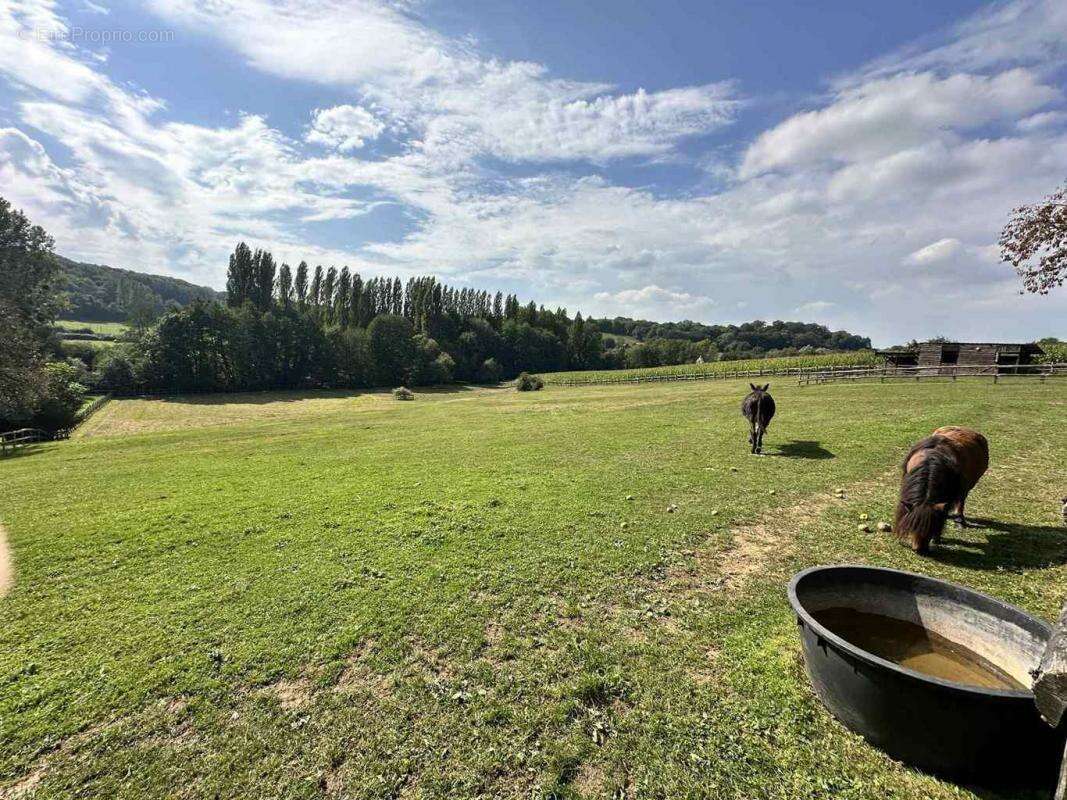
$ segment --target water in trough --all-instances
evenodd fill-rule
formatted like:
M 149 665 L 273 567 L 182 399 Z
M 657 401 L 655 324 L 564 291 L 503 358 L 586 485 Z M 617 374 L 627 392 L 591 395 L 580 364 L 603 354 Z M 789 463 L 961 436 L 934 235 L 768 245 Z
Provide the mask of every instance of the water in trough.
M 850 608 L 836 607 L 813 613 L 818 622 L 853 645 L 877 656 L 918 672 L 949 681 L 990 689 L 1023 690 L 1027 688 L 994 664 L 970 650 L 916 624 L 882 615 L 862 612 Z

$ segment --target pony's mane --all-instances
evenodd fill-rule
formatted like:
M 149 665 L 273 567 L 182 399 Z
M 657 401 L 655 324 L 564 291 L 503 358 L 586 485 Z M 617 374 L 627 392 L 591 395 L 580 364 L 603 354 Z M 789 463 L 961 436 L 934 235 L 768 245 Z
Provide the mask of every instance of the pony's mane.
M 914 549 L 924 551 L 930 540 L 941 534 L 947 517 L 947 505 L 955 502 L 961 493 L 961 482 L 958 462 L 950 450 L 940 447 L 944 437 L 933 436 L 925 439 L 912 448 L 904 462 L 904 469 L 917 452 L 925 451 L 924 460 L 909 472 L 905 472 L 902 480 L 900 498 L 896 511 L 894 529 L 899 537 L 909 539 Z M 945 504 L 941 509 L 936 508 L 936 504 Z

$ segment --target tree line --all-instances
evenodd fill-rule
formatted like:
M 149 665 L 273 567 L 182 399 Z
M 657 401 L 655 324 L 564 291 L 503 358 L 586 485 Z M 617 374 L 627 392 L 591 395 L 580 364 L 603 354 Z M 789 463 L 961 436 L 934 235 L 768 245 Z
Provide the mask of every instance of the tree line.
M 601 364 L 603 340 L 595 324 L 560 308 L 550 310 L 531 302 L 522 305 L 516 295 L 446 285 L 434 277 L 364 277 L 348 268 L 279 264 L 270 252 L 239 243 L 228 260 L 226 303 L 199 302 L 165 313 L 158 322 L 98 356 L 93 365 L 93 383 L 109 391 L 157 393 L 247 391 L 273 389 L 334 388 L 440 384 L 454 381 L 491 382 L 512 378 L 521 373 L 598 368 Z
M 526 373 L 653 366 L 726 358 L 788 343 L 802 348 L 829 345 L 844 349 L 870 344 L 865 339 L 801 323 L 747 323 L 741 326 L 705 326 L 699 323 L 651 323 L 626 319 L 596 320 L 520 300 L 516 295 L 448 285 L 433 277 L 365 277 L 345 267 L 278 264 L 271 252 L 239 243 L 229 258 L 226 295 L 197 296 L 188 304 L 153 311 L 147 301 L 134 326 L 117 345 L 101 349 L 58 341 L 51 325 L 64 304 L 65 274 L 46 233 L 3 200 L 0 204 L 0 350 L 0 430 L 27 424 L 55 429 L 69 425 L 89 388 L 123 394 L 156 394 L 443 384 L 455 381 L 491 383 Z M 136 293 L 126 292 L 125 305 L 138 308 Z

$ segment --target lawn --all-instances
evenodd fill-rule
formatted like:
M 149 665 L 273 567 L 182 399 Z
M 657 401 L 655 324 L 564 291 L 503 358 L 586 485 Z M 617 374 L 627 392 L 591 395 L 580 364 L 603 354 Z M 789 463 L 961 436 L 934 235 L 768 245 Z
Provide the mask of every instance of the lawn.
M 803 388 L 771 380 L 779 408 L 762 458 L 748 455 L 739 381 L 549 388 L 535 394 L 484 388 L 421 393 L 413 403 L 396 403 L 386 394 L 271 394 L 147 401 L 115 399 L 93 416 L 79 437 L 0 462 L 1 510 L 15 565 L 15 586 L 0 603 L 0 798 L 33 791 L 36 798 L 298 798 L 465 797 L 956 798 L 976 795 L 893 763 L 828 717 L 808 688 L 784 588 L 793 571 L 820 562 L 863 562 L 911 569 L 965 583 L 1050 619 L 1058 611 L 1067 583 L 1067 533 L 1057 515 L 1067 481 L 1064 386 L 1055 382 L 834 385 Z M 911 441 L 948 422 L 973 425 L 991 438 L 993 466 L 967 505 L 984 527 L 946 534 L 945 546 L 931 557 L 918 557 L 883 534 L 857 530 L 861 512 L 875 522 L 890 518 L 899 460 Z
M 115 322 L 79 321 L 67 320 L 57 320 L 55 326 L 60 329 L 74 331 L 82 331 L 88 328 L 92 333 L 118 336 L 126 332 L 129 326 L 125 323 Z

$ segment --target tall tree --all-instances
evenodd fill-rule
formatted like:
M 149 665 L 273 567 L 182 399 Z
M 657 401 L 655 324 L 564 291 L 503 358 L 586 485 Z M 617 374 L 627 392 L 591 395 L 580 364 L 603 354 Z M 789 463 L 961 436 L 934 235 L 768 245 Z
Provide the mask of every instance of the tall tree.
M 313 306 L 317 309 L 321 304 L 322 297 L 323 269 L 322 265 L 317 265 L 315 269 L 314 276 L 311 283 L 309 293 L 309 304 Z
M 358 273 L 354 273 L 352 279 L 349 300 L 349 304 L 348 325 L 356 327 L 360 326 L 360 311 L 362 302 L 363 286 L 363 282 L 361 277 Z
M 227 279 L 227 304 L 232 307 L 238 307 L 251 298 L 254 280 L 254 263 L 252 251 L 243 241 L 236 246 L 234 253 L 230 255 Z
M 302 260 L 298 266 L 294 283 L 294 288 L 298 306 L 302 310 L 306 309 L 308 294 L 308 267 L 307 262 Z
M 1013 210 L 1011 218 L 1004 228 L 999 241 L 1002 261 L 1010 263 L 1023 280 L 1025 290 L 1032 293 L 1047 294 L 1050 290 L 1067 282 L 1067 184 L 1038 204 L 1019 207 Z
M 331 266 L 327 271 L 324 279 L 322 283 L 321 298 L 321 305 L 323 309 L 323 319 L 328 322 L 333 322 L 334 298 L 338 273 L 336 267 Z
M 351 287 L 351 275 L 348 267 L 344 266 L 341 271 L 337 281 L 337 287 L 334 299 L 333 321 L 337 325 L 343 328 L 348 327 L 349 321 L 349 307 Z
M 293 280 L 290 266 L 284 262 L 279 269 L 277 283 L 277 289 L 278 301 L 283 308 L 287 308 L 291 305 L 293 298 Z
M 119 285 L 119 301 L 125 313 L 127 322 L 132 329 L 142 331 L 149 327 L 158 317 L 160 310 L 157 305 L 157 297 L 151 289 L 140 282 L 135 280 L 124 280 Z
M 371 323 L 367 330 L 368 349 L 373 367 L 373 377 L 375 384 L 380 386 L 399 385 L 407 381 L 415 355 L 415 346 L 413 340 L 414 331 L 410 321 L 401 316 L 384 314 L 377 316 Z
M 268 311 L 272 304 L 276 271 L 276 265 L 271 252 L 264 250 L 257 250 L 253 259 L 254 264 L 252 297 L 253 303 L 260 311 Z
M 27 419 L 47 394 L 49 378 L 45 370 L 41 353 L 42 338 L 47 326 L 53 321 L 60 306 L 58 294 L 58 266 L 52 253 L 53 239 L 39 226 L 34 224 L 19 210 L 13 209 L 7 200 L 0 198 L 0 422 L 15 422 Z

